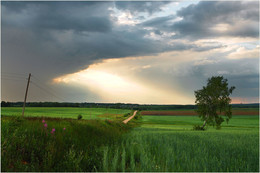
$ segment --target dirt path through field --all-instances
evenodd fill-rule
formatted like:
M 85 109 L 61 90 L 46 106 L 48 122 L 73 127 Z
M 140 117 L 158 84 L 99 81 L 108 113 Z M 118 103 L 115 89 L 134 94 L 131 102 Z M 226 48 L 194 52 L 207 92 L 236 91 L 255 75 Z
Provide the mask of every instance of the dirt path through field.
M 137 111 L 135 111 L 132 116 L 131 116 L 125 120 L 124 119 L 123 123 L 127 124 L 128 122 L 129 121 L 136 115 Z

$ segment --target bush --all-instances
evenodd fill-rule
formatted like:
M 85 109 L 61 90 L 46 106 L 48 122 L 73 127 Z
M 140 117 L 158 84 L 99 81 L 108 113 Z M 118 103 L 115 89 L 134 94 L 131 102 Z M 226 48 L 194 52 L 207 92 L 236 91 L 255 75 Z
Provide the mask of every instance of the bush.
M 104 121 L 108 124 L 112 124 L 112 121 L 107 119 Z
M 124 113 L 124 117 L 126 117 L 130 115 L 130 113 L 126 113 L 125 115 Z
M 80 113 L 77 118 L 78 118 L 78 120 L 82 119 L 82 115 Z
M 142 118 L 142 117 L 139 111 L 138 111 L 135 116 L 134 119 L 138 120 Z
M 205 129 L 206 128 L 199 126 L 201 125 L 194 125 L 193 128 L 193 130 L 200 130 L 204 131 Z

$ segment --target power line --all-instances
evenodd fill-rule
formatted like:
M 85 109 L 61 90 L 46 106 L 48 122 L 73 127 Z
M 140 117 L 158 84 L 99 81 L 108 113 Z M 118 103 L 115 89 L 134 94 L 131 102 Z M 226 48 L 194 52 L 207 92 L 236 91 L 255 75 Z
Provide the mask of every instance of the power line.
M 34 75 L 32 77 L 37 80 L 37 82 L 44 86 L 44 88 L 46 88 L 53 93 L 58 93 L 56 90 L 51 87 L 47 85 L 45 84 L 47 83 L 42 82 L 39 78 Z M 63 99 L 61 100 L 69 100 L 65 97 L 59 97 Z M 55 95 L 57 94 L 52 94 Z
M 52 88 L 49 86 L 48 86 L 37 77 L 34 75 L 32 75 L 33 78 L 37 80 L 38 84 L 39 82 L 40 84 L 45 86 L 45 88 L 47 88 L 53 92 L 56 93 L 57 91 Z
M 40 79 L 34 75 L 31 75 L 31 76 L 33 79 L 32 81 L 31 79 L 30 83 L 34 84 L 32 85 L 43 91 L 49 95 L 59 100 L 62 100 L 63 102 L 67 102 L 72 99 L 78 100 L 82 100 L 78 97 L 75 97 L 74 95 L 71 97 L 64 97 L 57 95 L 58 92 L 56 90 L 49 86 L 44 82 Z M 12 73 L 4 72 L 6 73 L 2 73 L 0 79 L 3 80 L 7 80 L 17 82 L 22 81 L 26 81 L 28 79 L 24 74 Z M 33 80 L 35 79 L 37 82 L 37 83 L 34 81 Z
M 43 91 L 56 98 L 60 100 L 65 101 L 64 98 L 62 98 L 56 95 L 51 92 L 40 86 L 34 82 L 32 82 L 32 84 Z
M 20 79 L 26 79 L 26 77 L 16 76 L 9 75 L 3 74 L 2 73 L 1 77 L 11 78 Z
M 16 76 L 20 76 L 27 77 L 27 75 L 26 74 L 22 74 L 10 72 L 1 72 L 2 76 L 4 74 Z
M 23 79 L 13 79 L 5 77 L 1 77 L 1 80 L 5 80 L 16 81 L 25 81 L 26 79 L 27 78 Z
M 40 91 L 41 93 L 41 90 L 39 91 L 38 87 L 37 90 L 34 90 L 32 89 L 29 94 L 28 97 L 29 102 L 38 101 L 42 102 L 43 101 L 48 101 L 49 100 L 49 96 L 46 94 L 44 94 L 39 97 L 38 94 Z
M 2 72 L 1 77 L 1 79 L 8 80 L 13 80 L 20 81 L 18 80 L 23 81 L 28 79 L 24 76 L 22 76 L 11 74 L 3 74 Z
M 65 99 L 58 96 L 57 96 L 49 91 L 43 88 L 34 82 L 31 82 L 31 83 L 40 89 L 44 91 L 54 97 L 65 102 L 67 101 Z
M 49 89 L 47 90 L 51 90 L 53 93 L 57 93 L 58 92 L 51 87 L 47 85 L 43 82 L 37 77 L 34 75 L 32 75 L 33 78 L 37 80 L 37 82 L 42 83 L 40 84 L 46 86 L 44 87 Z M 80 100 L 80 98 L 73 96 L 72 99 L 79 100 Z M 67 101 L 71 99 L 71 96 L 70 98 L 66 97 L 63 97 L 63 99 L 67 100 Z

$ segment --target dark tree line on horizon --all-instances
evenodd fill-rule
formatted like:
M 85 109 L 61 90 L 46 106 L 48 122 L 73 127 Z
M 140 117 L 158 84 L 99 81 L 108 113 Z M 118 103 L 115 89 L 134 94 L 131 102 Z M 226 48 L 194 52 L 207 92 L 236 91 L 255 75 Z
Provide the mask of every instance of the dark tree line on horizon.
M 93 108 L 105 108 L 124 109 L 145 110 L 164 110 L 183 109 L 197 109 L 196 105 L 164 105 L 144 104 L 138 104 L 118 103 L 86 103 L 88 102 L 80 103 L 60 102 L 28 102 L 27 104 L 26 102 L 26 107 L 72 107 Z M 1 103 L 1 107 L 21 107 L 23 106 L 23 102 L 10 102 L 2 101 Z M 233 109 L 234 108 L 257 108 L 259 107 L 259 103 L 255 103 L 251 104 L 232 104 Z

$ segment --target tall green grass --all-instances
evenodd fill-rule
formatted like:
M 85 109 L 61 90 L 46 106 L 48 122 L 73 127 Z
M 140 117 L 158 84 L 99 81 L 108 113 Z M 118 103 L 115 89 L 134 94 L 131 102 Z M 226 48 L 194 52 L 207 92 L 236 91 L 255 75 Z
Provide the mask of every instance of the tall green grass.
M 108 120 L 104 121 L 98 120 L 80 120 L 45 119 L 48 126 L 46 129 L 39 118 L 24 119 L 13 117 L 2 117 L 1 128 L 2 132 L 1 137 L 1 167 L 2 171 L 50 171 L 93 171 L 102 170 L 103 149 L 100 148 L 120 145 L 122 134 L 129 130 L 130 126 L 117 122 Z M 51 132 L 55 127 L 55 132 L 51 134 Z
M 106 161 L 102 163 L 105 165 L 118 165 L 116 168 L 112 166 L 108 171 L 132 171 L 145 172 L 149 171 L 158 172 L 166 171 L 175 172 L 186 172 L 195 171 L 200 172 L 204 171 L 223 172 L 227 171 L 238 172 L 242 171 L 245 172 L 259 172 L 259 154 L 258 133 L 227 133 L 213 132 L 207 133 L 190 131 L 190 132 L 150 132 L 145 133 L 141 130 L 137 128 L 131 135 L 127 136 L 119 147 L 111 148 L 106 156 Z M 120 155 L 116 154 L 114 153 L 120 153 Z
M 192 124 L 201 123 L 197 117 L 185 116 L 186 117 L 178 116 L 161 117 L 151 116 L 143 116 L 143 125 L 135 129 L 124 137 L 121 145 L 109 149 L 109 151 L 103 150 L 106 155 L 106 160 L 102 163 L 109 166 L 113 161 L 118 160 L 116 170 L 106 168 L 107 171 L 132 171 L 145 172 L 149 171 L 156 172 L 163 172 L 167 171 L 172 172 L 188 172 L 193 171 L 202 172 L 206 171 L 213 172 L 259 172 L 259 116 L 234 116 L 229 124 L 225 124 L 221 130 L 217 130 L 213 128 L 209 128 L 205 131 L 192 131 Z M 118 156 L 113 153 L 123 153 Z M 125 165 L 124 170 L 123 165 Z

